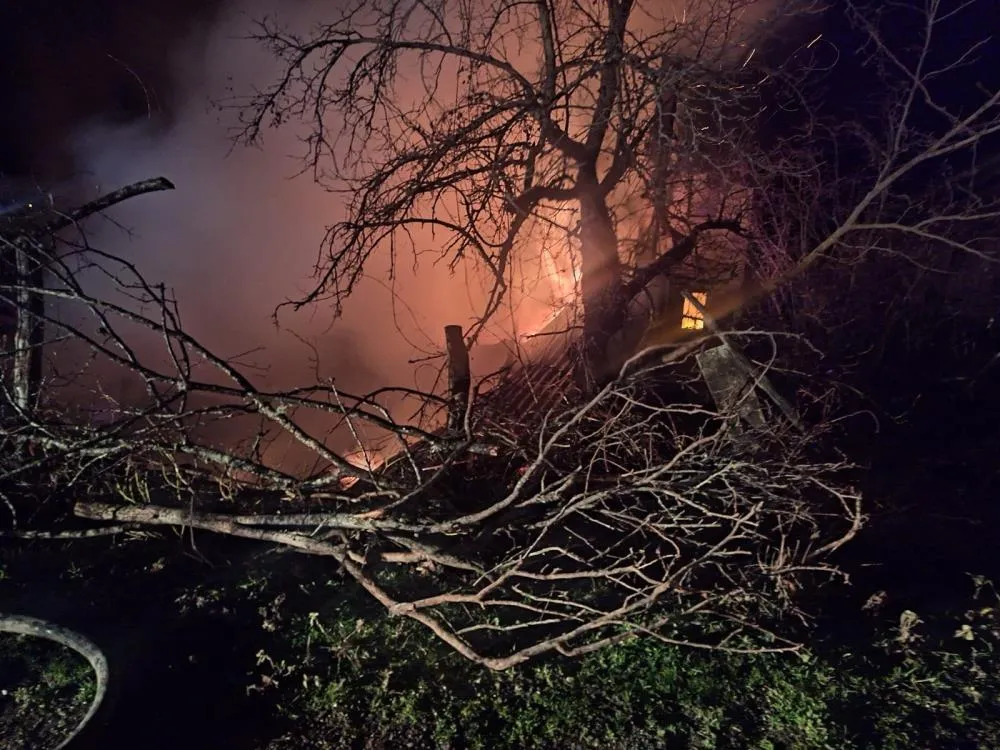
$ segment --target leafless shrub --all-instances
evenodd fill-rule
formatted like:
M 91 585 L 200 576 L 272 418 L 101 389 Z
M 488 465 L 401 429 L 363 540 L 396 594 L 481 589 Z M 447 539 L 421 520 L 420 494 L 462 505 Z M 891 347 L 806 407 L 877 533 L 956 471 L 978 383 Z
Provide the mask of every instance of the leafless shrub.
M 806 576 L 835 574 L 822 557 L 855 534 L 862 521 L 858 497 L 842 474 L 849 467 L 809 457 L 809 437 L 779 426 L 747 441 L 735 438 L 731 420 L 696 401 L 656 400 L 649 389 L 652 374 L 689 373 L 692 346 L 668 356 L 630 364 L 617 379 L 589 397 L 578 396 L 515 424 L 500 419 L 505 409 L 502 389 L 471 399 L 463 428 L 449 432 L 396 421 L 378 405 L 378 393 L 355 397 L 326 384 L 276 393 L 262 390 L 240 366 L 212 353 L 180 327 L 178 311 L 161 288 L 144 280 L 138 269 L 93 247 L 79 246 L 88 259 L 85 271 L 74 265 L 72 248 L 51 256 L 49 283 L 35 291 L 85 314 L 72 315 L 49 304 L 45 324 L 51 335 L 84 346 L 105 371 L 127 372 L 145 384 L 142 403 L 124 404 L 98 424 L 80 406 L 106 398 L 98 389 L 87 395 L 81 381 L 60 382 L 53 373 L 37 410 L 16 412 L 5 420 L 5 439 L 20 450 L 4 452 L 1 480 L 10 505 L 24 507 L 43 475 L 56 493 L 73 498 L 75 515 L 115 526 L 48 533 L 51 538 L 71 538 L 159 524 L 181 526 L 271 542 L 332 558 L 392 614 L 413 617 L 462 655 L 499 670 L 547 652 L 581 653 L 639 633 L 707 649 L 793 649 L 798 644 L 776 633 L 784 616 L 797 613 L 793 598 Z M 360 468 L 329 446 L 333 429 L 356 429 L 366 423 L 395 439 L 394 455 L 382 465 Z M 312 458 L 310 471 L 298 474 L 268 460 L 266 447 L 280 436 L 296 441 Z M 205 438 L 213 424 L 238 417 L 258 421 L 254 439 L 223 446 Z M 331 431 L 318 435 L 303 426 L 308 410 L 325 414 Z M 22 523 L 7 533 L 45 537 Z M 421 398 L 444 409 L 445 400 L 425 393 Z M 56 360 L 69 350 L 49 341 Z M 150 340 L 160 341 L 161 353 L 148 352 Z M 110 279 L 114 288 L 94 293 Z

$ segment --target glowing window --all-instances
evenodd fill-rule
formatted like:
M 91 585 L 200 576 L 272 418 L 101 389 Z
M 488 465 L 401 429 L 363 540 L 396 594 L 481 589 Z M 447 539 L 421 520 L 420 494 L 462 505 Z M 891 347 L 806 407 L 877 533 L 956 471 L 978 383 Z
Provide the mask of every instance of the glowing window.
M 682 313 L 682 318 L 681 325 L 682 329 L 695 330 L 699 330 L 704 328 L 704 318 L 701 312 L 688 300 L 684 298 Z M 690 295 L 704 308 L 707 304 L 707 292 L 694 292 Z

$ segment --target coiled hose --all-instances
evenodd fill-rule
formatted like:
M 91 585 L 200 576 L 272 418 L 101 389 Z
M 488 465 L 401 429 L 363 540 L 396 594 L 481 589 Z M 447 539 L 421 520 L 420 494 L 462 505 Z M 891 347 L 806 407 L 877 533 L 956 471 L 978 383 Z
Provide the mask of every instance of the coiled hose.
M 106 694 L 109 676 L 108 662 L 103 652 L 92 642 L 78 633 L 50 622 L 32 617 L 0 613 L 0 632 L 28 635 L 56 642 L 77 652 L 88 661 L 96 675 L 96 684 L 95 695 L 87 712 L 75 728 L 54 750 L 63 750 L 76 738 L 97 712 Z

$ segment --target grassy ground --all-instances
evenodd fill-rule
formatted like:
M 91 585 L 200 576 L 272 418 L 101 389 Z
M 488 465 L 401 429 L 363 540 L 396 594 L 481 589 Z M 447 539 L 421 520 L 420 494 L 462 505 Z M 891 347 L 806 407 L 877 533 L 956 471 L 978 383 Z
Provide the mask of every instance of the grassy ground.
M 133 544 L 92 550 L 90 566 L 78 554 L 51 583 L 50 591 L 75 591 L 77 619 L 87 633 L 111 647 L 112 679 L 119 682 L 92 747 L 226 747 L 268 750 L 303 748 L 774 748 L 1000 748 L 1000 618 L 996 593 L 984 579 L 953 582 L 961 588 L 949 610 L 910 612 L 875 598 L 866 611 L 819 623 L 810 650 L 798 656 L 740 656 L 690 651 L 645 640 L 629 642 L 575 661 L 553 660 L 498 674 L 479 669 L 447 651 L 409 621 L 388 618 L 320 561 L 286 555 L 239 559 L 227 548 L 201 543 L 213 566 L 181 554 L 179 542 L 166 538 L 153 544 L 159 555 L 145 567 L 135 563 L 151 551 Z M 0 654 L 9 692 L 0 718 L 4 748 L 42 748 L 69 728 L 86 703 L 90 680 L 85 663 L 47 646 L 5 636 Z M 52 551 L 48 568 L 31 564 L 32 554 L 8 563 L 7 594 L 16 576 L 57 574 Z M 118 587 L 99 586 L 101 576 L 118 575 Z
M 348 602 L 326 616 L 291 617 L 284 632 L 298 634 L 298 655 L 261 653 L 265 688 L 283 696 L 277 701 L 297 725 L 286 738 L 266 745 L 271 750 L 296 747 L 333 748 L 374 747 L 481 748 L 750 748 L 767 749 L 1000 747 L 1000 624 L 995 593 L 983 581 L 965 611 L 921 616 L 906 610 L 880 624 L 874 615 L 867 639 L 818 638 L 804 654 L 749 656 L 697 652 L 639 639 L 572 662 L 555 660 L 500 674 L 483 672 L 444 652 L 409 624 L 383 618 L 352 619 Z

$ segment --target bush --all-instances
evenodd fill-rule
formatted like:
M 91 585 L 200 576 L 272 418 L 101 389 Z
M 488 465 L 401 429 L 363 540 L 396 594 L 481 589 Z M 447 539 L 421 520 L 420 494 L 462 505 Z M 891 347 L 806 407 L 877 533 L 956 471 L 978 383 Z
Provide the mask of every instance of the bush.
M 500 673 L 486 671 L 447 651 L 413 624 L 377 615 L 360 617 L 352 599 L 342 600 L 330 613 L 293 618 L 284 631 L 294 633 L 284 660 L 261 652 L 260 689 L 278 689 L 286 713 L 302 727 L 267 747 L 351 748 L 356 747 L 483 748 L 741 748 L 803 750 L 833 748 L 1000 747 L 1000 649 L 997 595 L 988 583 L 977 578 L 975 600 L 960 615 L 941 614 L 924 622 L 913 612 L 903 611 L 897 623 L 864 642 L 844 643 L 833 638 L 815 639 L 812 650 L 794 655 L 697 652 L 644 638 L 625 642 L 575 660 L 548 660 Z

